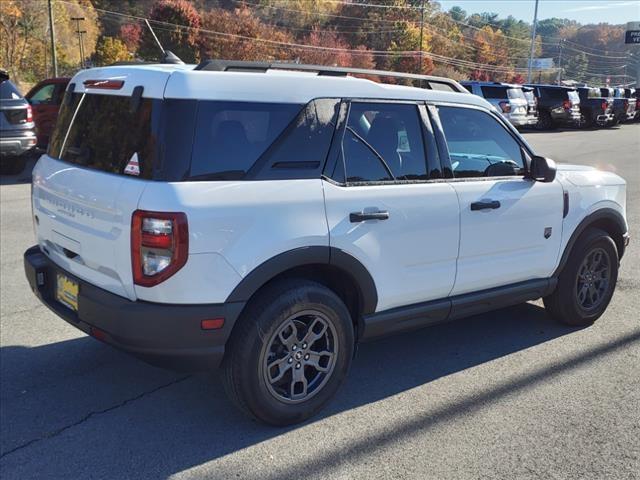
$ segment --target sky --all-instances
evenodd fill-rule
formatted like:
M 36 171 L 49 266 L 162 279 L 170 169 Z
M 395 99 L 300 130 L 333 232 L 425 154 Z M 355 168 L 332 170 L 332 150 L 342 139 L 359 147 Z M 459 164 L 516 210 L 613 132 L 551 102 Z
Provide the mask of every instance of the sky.
M 604 22 L 614 24 L 622 24 L 632 21 L 640 21 L 640 0 L 539 0 L 538 20 L 555 17 L 575 20 L 583 24 Z M 467 14 L 489 12 L 498 13 L 501 18 L 511 15 L 520 20 L 533 22 L 535 0 L 437 0 L 441 5 L 443 10 L 448 10 L 454 6 L 459 6 L 465 10 Z

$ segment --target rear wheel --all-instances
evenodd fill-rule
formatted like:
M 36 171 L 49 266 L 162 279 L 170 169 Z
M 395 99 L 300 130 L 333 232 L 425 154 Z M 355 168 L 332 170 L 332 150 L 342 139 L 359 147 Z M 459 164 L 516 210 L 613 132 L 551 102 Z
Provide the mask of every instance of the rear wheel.
M 553 121 L 549 112 L 543 112 L 545 111 L 541 112 L 540 111 L 538 122 L 539 129 L 548 130 L 555 128 Z
M 554 319 L 569 325 L 580 326 L 589 325 L 596 321 L 605 311 L 612 297 L 617 280 L 618 270 L 618 253 L 615 243 L 607 233 L 599 229 L 593 228 L 587 230 L 578 240 L 571 253 L 565 267 L 559 277 L 556 290 L 549 296 L 544 298 L 544 305 Z
M 228 353 L 223 363 L 223 379 L 228 396 L 239 408 L 254 417 L 269 424 L 281 426 L 303 421 L 317 412 L 331 399 L 346 376 L 353 356 L 354 336 L 350 314 L 341 299 L 331 290 L 315 282 L 299 279 L 279 282 L 269 286 L 250 302 L 235 328 L 228 346 Z

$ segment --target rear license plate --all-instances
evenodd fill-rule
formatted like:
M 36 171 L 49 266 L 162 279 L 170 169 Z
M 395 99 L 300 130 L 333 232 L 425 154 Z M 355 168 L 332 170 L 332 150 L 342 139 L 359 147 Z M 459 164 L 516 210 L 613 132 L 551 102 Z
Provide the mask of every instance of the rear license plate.
M 72 280 L 65 275 L 58 272 L 56 280 L 56 300 L 74 311 L 78 311 L 78 299 L 79 287 L 78 283 Z

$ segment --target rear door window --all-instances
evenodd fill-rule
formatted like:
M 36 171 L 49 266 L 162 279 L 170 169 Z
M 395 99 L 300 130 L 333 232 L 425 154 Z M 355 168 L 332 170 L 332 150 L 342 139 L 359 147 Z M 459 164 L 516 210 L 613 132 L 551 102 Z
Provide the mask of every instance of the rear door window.
M 353 102 L 351 106 L 342 146 L 343 150 L 347 182 L 352 183 L 389 181 L 396 180 L 427 180 L 427 169 L 422 131 L 417 105 L 411 104 L 376 103 Z
M 561 101 L 567 99 L 567 95 L 564 89 L 557 88 L 541 88 L 542 96 L 545 98 L 553 100 L 559 100 Z
M 191 164 L 190 177 L 195 179 L 228 180 L 241 179 L 273 142 L 296 117 L 304 106 L 297 104 L 203 101 L 198 104 L 198 109 Z

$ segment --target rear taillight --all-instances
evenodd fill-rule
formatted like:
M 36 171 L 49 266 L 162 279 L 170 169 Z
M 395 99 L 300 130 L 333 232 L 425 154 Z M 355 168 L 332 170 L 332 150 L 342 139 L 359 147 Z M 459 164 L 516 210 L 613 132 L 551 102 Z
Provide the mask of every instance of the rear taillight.
M 637 99 L 636 100 L 636 110 L 640 110 L 640 98 L 639 98 Z
M 173 275 L 185 265 L 188 257 L 188 227 L 187 218 L 184 213 L 153 212 L 137 210 L 132 215 L 131 246 L 131 252 L 133 276 L 135 284 L 147 287 L 157 285 Z
M 601 105 L 601 106 L 602 109 L 605 113 L 608 107 L 608 103 L 607 101 L 603 101 Z
M 498 103 L 503 113 L 510 113 L 511 109 L 511 106 L 509 102 L 505 101 L 502 101 Z
M 623 108 L 626 110 L 627 109 L 629 104 L 628 100 L 625 99 L 623 102 Z
M 569 100 L 564 100 L 563 103 L 563 108 L 566 110 L 570 110 L 572 107 L 572 102 Z
M 33 113 L 31 105 L 27 105 L 26 122 L 28 123 L 33 122 Z

